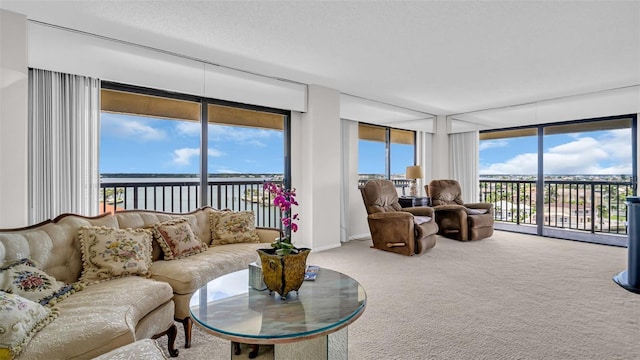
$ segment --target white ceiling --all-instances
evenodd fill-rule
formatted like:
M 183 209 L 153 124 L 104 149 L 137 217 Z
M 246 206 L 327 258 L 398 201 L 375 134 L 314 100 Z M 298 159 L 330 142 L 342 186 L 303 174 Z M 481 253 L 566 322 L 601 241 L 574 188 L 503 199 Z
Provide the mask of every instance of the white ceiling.
M 30 19 L 160 49 L 236 69 L 302 83 L 322 85 L 359 98 L 369 99 L 435 115 L 447 115 L 488 128 L 511 126 L 533 122 L 513 119 L 513 106 L 540 102 L 549 105 L 559 98 L 588 93 L 587 99 L 604 90 L 608 94 L 622 92 L 640 107 L 640 1 L 378 1 L 12 1 L 0 0 L 0 8 L 24 14 Z M 497 108 L 504 116 L 489 116 L 487 111 L 474 111 Z

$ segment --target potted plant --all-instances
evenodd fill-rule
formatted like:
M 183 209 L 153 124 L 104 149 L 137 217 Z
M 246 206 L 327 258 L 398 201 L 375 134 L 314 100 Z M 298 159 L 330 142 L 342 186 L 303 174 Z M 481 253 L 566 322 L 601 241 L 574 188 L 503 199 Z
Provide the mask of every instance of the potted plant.
M 280 237 L 276 238 L 269 249 L 258 249 L 265 284 L 270 292 L 276 291 L 284 300 L 290 291 L 297 291 L 303 283 L 306 269 L 306 259 L 311 250 L 307 248 L 297 248 L 292 244 L 291 234 L 299 229 L 297 223 L 299 218 L 297 213 L 293 214 L 293 206 L 297 206 L 295 189 L 288 189 L 281 185 L 268 182 L 264 184 L 264 190 L 269 192 L 273 197 L 273 205 L 279 209 L 281 214 Z

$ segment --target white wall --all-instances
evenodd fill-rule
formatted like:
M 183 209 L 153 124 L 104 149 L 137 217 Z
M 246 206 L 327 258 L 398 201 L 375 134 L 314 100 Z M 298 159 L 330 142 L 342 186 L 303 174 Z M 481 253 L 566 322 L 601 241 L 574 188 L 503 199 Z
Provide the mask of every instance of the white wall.
M 300 206 L 300 230 L 294 235 L 293 240 L 297 246 L 311 247 L 315 252 L 340 246 L 340 198 L 341 176 L 341 146 L 340 135 L 341 129 L 339 91 L 315 85 L 309 85 L 307 106 L 308 112 L 292 119 L 292 186 L 296 187 Z
M 359 146 L 358 125 L 357 121 L 341 120 L 348 123 L 348 133 L 342 135 L 347 137 L 348 143 L 348 153 L 343 155 L 348 159 L 349 166 L 347 180 L 348 201 L 347 208 L 349 212 L 349 222 L 347 232 L 349 240 L 370 237 L 370 231 L 367 220 L 367 214 L 358 185 L 359 177 L 358 165 L 359 163 L 359 156 L 358 152 Z
M 27 21 L 25 16 L 0 9 L 0 173 L 0 228 L 22 227 L 28 224 L 28 154 L 27 150 L 28 114 L 27 102 L 28 98 L 27 35 Z
M 432 151 L 432 179 L 445 179 L 450 178 L 449 157 L 450 159 L 449 149 L 448 120 L 446 116 L 438 115 L 436 118 L 436 131 L 433 136 Z

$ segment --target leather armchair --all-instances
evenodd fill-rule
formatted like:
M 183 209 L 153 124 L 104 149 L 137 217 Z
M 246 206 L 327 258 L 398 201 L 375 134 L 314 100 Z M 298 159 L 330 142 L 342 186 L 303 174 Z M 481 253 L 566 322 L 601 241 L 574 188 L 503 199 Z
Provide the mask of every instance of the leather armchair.
M 461 197 L 461 188 L 457 180 L 433 180 L 424 188 L 431 198 L 431 202 L 436 215 L 436 221 L 439 227 L 439 234 L 446 237 L 462 241 L 474 240 L 478 240 L 492 236 L 493 232 L 494 219 L 493 212 L 493 204 L 489 203 L 464 203 Z
M 434 219 L 433 209 L 429 207 L 412 207 L 402 208 L 399 203 L 396 189 L 392 182 L 387 180 L 370 180 L 360 189 L 368 216 L 368 223 L 374 248 L 397 253 L 409 256 L 422 253 L 435 246 L 438 227 Z

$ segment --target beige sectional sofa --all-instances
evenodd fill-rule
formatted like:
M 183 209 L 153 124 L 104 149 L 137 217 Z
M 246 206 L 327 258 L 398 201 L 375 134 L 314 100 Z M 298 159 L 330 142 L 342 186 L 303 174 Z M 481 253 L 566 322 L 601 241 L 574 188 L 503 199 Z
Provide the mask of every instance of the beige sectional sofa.
M 162 249 L 154 238 L 152 256 L 148 276 L 125 276 L 94 282 L 54 304 L 58 316 L 32 336 L 31 340 L 23 346 L 18 359 L 82 359 L 93 358 L 141 339 L 156 338 L 166 334 L 169 338 L 169 353 L 175 357 L 179 352 L 175 349 L 176 327 L 173 319 L 183 322 L 186 341 L 185 347 L 190 347 L 192 323 L 189 312 L 189 299 L 197 289 L 216 277 L 247 267 L 249 263 L 257 260 L 256 250 L 273 241 L 279 234 L 278 229 L 256 228 L 257 237 L 251 242 L 244 242 L 221 245 L 212 240 L 212 223 L 212 213 L 220 214 L 218 210 L 206 206 L 190 213 L 175 214 L 144 210 L 121 211 L 96 217 L 85 217 L 73 214 L 64 214 L 53 220 L 25 228 L 0 230 L 0 266 L 23 258 L 30 258 L 45 272 L 61 282 L 77 284 L 83 275 L 83 259 L 81 243 L 78 234 L 81 228 L 88 226 L 121 229 L 153 229 L 156 224 L 185 217 L 194 233 L 208 247 L 195 254 L 171 260 L 165 258 Z
M 204 207 L 193 212 L 184 214 L 175 214 L 144 210 L 129 210 L 116 212 L 116 217 L 121 228 L 144 228 L 173 219 L 185 217 L 189 219 L 194 234 L 209 246 L 206 251 L 185 258 L 173 260 L 165 260 L 157 243 L 154 241 L 153 263 L 151 267 L 151 277 L 159 281 L 169 283 L 173 289 L 173 300 L 175 304 L 175 319 L 183 324 L 185 335 L 185 347 L 190 347 L 192 323 L 189 310 L 189 302 L 193 293 L 208 282 L 220 276 L 239 270 L 247 268 L 250 263 L 258 260 L 256 249 L 268 247 L 264 243 L 271 243 L 279 234 L 279 229 L 259 227 L 255 229 L 260 243 L 237 243 L 221 245 L 216 245 L 212 237 L 211 218 L 211 213 L 219 211 L 209 207 Z
M 169 284 L 138 276 L 129 276 L 96 283 L 72 294 L 55 304 L 58 316 L 35 334 L 28 343 L 24 345 L 18 355 L 19 359 L 86 359 L 95 357 L 140 339 L 157 337 L 165 334 L 169 335 L 170 352 L 177 355 L 175 348 L 176 327 L 173 321 L 174 306 L 172 289 Z M 25 258 L 31 259 L 47 274 L 64 283 L 70 284 L 79 282 L 83 268 L 83 260 L 78 237 L 79 229 L 84 226 L 118 227 L 118 221 L 112 214 L 91 218 L 66 213 L 54 219 L 26 228 L 0 231 L 0 265 Z

